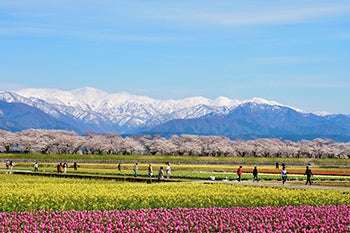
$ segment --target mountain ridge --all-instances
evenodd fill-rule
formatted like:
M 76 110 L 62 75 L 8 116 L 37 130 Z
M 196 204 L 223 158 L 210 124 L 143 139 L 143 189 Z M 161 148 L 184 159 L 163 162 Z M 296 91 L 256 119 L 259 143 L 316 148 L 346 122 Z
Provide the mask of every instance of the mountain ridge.
M 56 89 L 25 89 L 14 92 L 0 91 L 0 101 L 4 102 L 0 107 L 1 112 L 5 102 L 11 105 L 6 105 L 6 113 L 0 114 L 0 129 L 15 131 L 27 129 L 33 121 L 32 128 L 39 127 L 35 119 L 47 119 L 46 129 L 62 129 L 73 130 L 81 134 L 87 131 L 92 131 L 97 133 L 116 132 L 120 134 L 156 134 L 167 136 L 174 134 L 192 134 L 225 136 L 235 139 L 243 138 L 250 139 L 261 137 L 275 137 L 295 140 L 310 139 L 310 137 L 328 137 L 338 140 L 348 140 L 350 133 L 350 116 L 342 114 L 331 114 L 321 115 L 313 113 L 307 113 L 297 108 L 258 98 L 242 101 L 234 100 L 221 96 L 213 100 L 201 96 L 184 98 L 179 100 L 159 100 L 144 96 L 137 96 L 124 92 L 111 94 L 95 88 L 87 87 L 68 91 L 64 91 Z M 21 107 L 23 116 L 23 109 L 27 109 L 28 113 L 32 114 L 28 119 L 22 118 L 26 125 L 16 121 L 17 126 L 13 128 L 6 126 L 3 120 L 10 121 L 6 114 L 14 117 L 19 114 L 16 104 L 26 104 L 29 108 Z M 30 108 L 36 108 L 37 112 Z
M 349 116 L 340 114 L 321 116 L 311 113 L 301 113 L 287 107 L 281 106 L 273 106 L 265 104 L 245 103 L 230 111 L 228 114 L 222 116 L 216 115 L 208 115 L 197 119 L 175 120 L 170 121 L 151 129 L 143 129 L 139 134 L 146 134 L 152 132 L 164 136 L 168 136 L 172 134 L 190 134 L 226 136 L 232 139 L 242 139 L 273 138 L 279 138 L 297 141 L 305 139 L 314 139 L 320 137 L 333 139 L 339 141 L 346 141 L 350 140 L 350 120 Z

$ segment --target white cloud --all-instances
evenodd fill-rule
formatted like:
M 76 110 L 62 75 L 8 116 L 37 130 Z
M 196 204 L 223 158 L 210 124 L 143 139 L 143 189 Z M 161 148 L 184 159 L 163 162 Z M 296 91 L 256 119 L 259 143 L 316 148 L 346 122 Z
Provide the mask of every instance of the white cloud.
M 8 27 L 4 27 L 0 28 L 0 35 L 7 35 L 24 34 L 26 35 L 31 34 L 35 34 L 39 35 L 46 34 L 57 34 L 57 31 L 52 29 L 39 27 L 33 26 L 14 26 L 16 27 L 6 26 Z
M 348 40 L 350 39 L 350 33 L 345 33 L 347 32 L 336 35 L 336 37 L 337 39 Z
M 18 0 L 0 2 L 0 9 L 7 14 L 0 18 L 0 35 L 24 34 L 37 35 L 59 35 L 113 41 L 160 41 L 187 40 L 180 35 L 179 30 L 183 33 L 185 28 L 197 29 L 209 27 L 226 26 L 232 27 L 241 26 L 254 26 L 297 23 L 328 19 L 342 15 L 350 14 L 350 4 L 335 1 L 327 5 L 317 2 L 295 1 L 297 2 L 263 1 L 236 2 L 232 1 L 205 1 L 201 2 L 193 1 L 134 1 L 130 2 L 124 1 L 110 1 L 99 3 L 91 1 L 77 1 L 73 3 L 69 1 L 54 1 L 46 4 L 41 0 L 34 0 L 28 1 L 24 4 Z
M 174 41 L 179 41 L 188 40 L 188 38 L 177 35 L 172 36 L 157 34 L 131 34 L 133 33 L 128 34 L 108 32 L 102 31 L 98 29 L 74 30 L 67 28 L 52 28 L 48 25 L 45 26 L 41 25 L 33 25 L 32 26 L 28 25 L 19 26 L 11 27 L 13 26 L 8 26 L 0 28 L 0 35 L 7 36 L 15 36 L 19 35 L 32 36 L 61 36 L 75 38 L 79 38 L 91 40 L 104 41 L 132 41 L 151 42 Z
M 340 4 L 332 3 L 332 5 L 311 5 L 304 2 L 297 4 L 283 2 L 279 2 L 280 5 L 267 4 L 263 5 L 251 4 L 251 6 L 244 6 L 232 7 L 228 9 L 216 9 L 212 10 L 207 8 L 177 9 L 168 9 L 165 11 L 160 11 L 148 17 L 172 21 L 179 21 L 197 25 L 211 25 L 234 26 L 251 26 L 273 24 L 283 24 L 307 22 L 317 20 L 321 20 L 326 17 L 331 17 L 348 14 L 350 13 L 350 4 Z
M 267 64 L 286 63 L 308 63 L 321 62 L 334 61 L 335 59 L 336 58 L 326 57 L 317 57 L 297 56 L 278 56 L 276 57 L 264 57 L 258 58 L 255 60 L 259 63 Z

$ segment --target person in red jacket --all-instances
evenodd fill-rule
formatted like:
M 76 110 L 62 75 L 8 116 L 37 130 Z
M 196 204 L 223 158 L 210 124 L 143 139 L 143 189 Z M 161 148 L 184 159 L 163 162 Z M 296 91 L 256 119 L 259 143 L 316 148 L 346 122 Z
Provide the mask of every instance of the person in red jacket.
M 239 166 L 238 170 L 237 168 L 238 181 L 240 182 L 241 180 L 242 170 L 242 166 Z

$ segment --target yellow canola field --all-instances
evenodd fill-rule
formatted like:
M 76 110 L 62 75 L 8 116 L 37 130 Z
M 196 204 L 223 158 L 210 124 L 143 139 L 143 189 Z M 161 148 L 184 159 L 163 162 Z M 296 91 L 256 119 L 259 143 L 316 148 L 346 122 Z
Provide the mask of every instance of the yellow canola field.
M 1 185 L 0 194 L 0 212 L 12 212 L 36 210 L 100 210 L 123 209 L 162 208 L 191 207 L 232 207 L 236 206 L 245 207 L 270 206 L 285 206 L 289 205 L 298 206 L 313 205 L 311 206 L 336 205 L 350 205 L 350 192 L 333 190 L 295 189 L 263 187 L 253 187 L 230 184 L 172 183 L 154 183 L 150 184 L 142 183 L 137 183 L 119 182 L 108 180 L 57 178 L 44 177 L 0 174 Z

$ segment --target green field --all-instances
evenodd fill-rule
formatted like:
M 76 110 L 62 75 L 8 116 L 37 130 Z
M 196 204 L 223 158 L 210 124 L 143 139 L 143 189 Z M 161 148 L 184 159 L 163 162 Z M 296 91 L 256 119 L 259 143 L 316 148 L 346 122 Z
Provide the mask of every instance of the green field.
M 300 158 L 281 158 L 259 157 L 232 157 L 220 156 L 216 157 L 210 156 L 172 156 L 150 155 L 105 155 L 107 154 L 99 155 L 91 155 L 57 154 L 14 154 L 0 153 L 0 160 L 13 159 L 37 160 L 72 161 L 104 161 L 110 163 L 116 163 L 119 161 L 142 161 L 155 163 L 160 162 L 185 163 L 207 163 L 211 164 L 215 163 L 234 164 L 238 164 L 242 163 L 247 164 L 269 164 L 274 165 L 276 162 L 290 164 L 304 164 L 311 163 L 319 165 L 345 165 L 350 166 L 350 159 L 339 159 L 335 158 L 329 159 Z
M 280 164 L 285 163 L 289 172 L 288 180 L 305 180 L 305 176 L 302 175 L 306 164 L 310 164 L 314 173 L 322 173 L 322 175 L 314 175 L 313 179 L 323 181 L 335 180 L 344 181 L 350 181 L 350 159 L 315 159 L 277 158 L 223 157 L 176 156 L 161 156 L 139 155 L 60 155 L 50 154 L 46 155 L 40 154 L 0 154 L 0 158 L 2 162 L 0 166 L 0 171 L 5 171 L 5 160 L 13 160 L 15 163 L 14 170 L 33 171 L 33 165 L 34 161 L 39 161 L 39 173 L 57 173 L 56 166 L 58 162 L 63 162 L 67 161 L 69 165 L 68 173 L 106 175 L 129 176 L 133 176 L 133 163 L 139 162 L 139 177 L 147 177 L 147 168 L 149 163 L 152 163 L 155 176 L 161 165 L 164 167 L 166 162 L 170 162 L 172 170 L 172 178 L 208 180 L 212 175 L 218 180 L 228 179 L 231 180 L 237 179 L 236 170 L 239 165 L 243 165 L 243 171 L 242 180 L 249 180 L 253 178 L 251 172 L 254 166 L 258 166 L 260 172 L 258 177 L 262 180 L 280 180 L 279 170 L 274 167 L 277 160 Z M 79 167 L 75 172 L 72 166 L 74 161 L 78 161 Z M 121 171 L 118 171 L 117 166 L 121 162 Z M 343 175 L 335 175 L 334 172 L 338 173 Z

